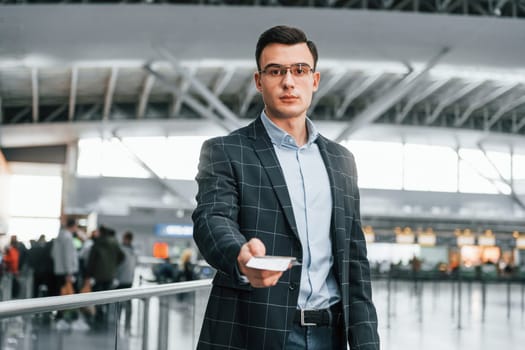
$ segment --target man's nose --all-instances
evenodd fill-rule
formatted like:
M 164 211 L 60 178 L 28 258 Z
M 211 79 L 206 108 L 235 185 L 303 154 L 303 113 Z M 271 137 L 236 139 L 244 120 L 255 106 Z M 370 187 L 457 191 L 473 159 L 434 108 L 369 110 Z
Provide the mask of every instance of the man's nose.
M 290 69 L 287 69 L 285 74 L 282 79 L 282 82 L 283 86 L 289 87 L 294 86 L 295 82 L 295 81 L 292 74 Z

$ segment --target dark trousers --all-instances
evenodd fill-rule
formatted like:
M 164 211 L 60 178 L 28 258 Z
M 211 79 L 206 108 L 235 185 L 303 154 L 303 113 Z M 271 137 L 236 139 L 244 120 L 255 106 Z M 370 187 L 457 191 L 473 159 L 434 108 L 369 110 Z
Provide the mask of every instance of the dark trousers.
M 120 303 L 120 312 L 117 316 L 119 319 L 122 312 L 124 312 L 125 318 L 125 329 L 129 330 L 131 327 L 131 309 L 132 305 L 131 304 L 131 300 L 127 300 Z M 127 284 L 122 284 L 122 283 L 118 285 L 117 289 L 122 289 L 129 288 L 133 287 L 131 283 Z
M 104 304 L 102 305 L 96 305 L 95 310 L 96 310 L 95 315 L 95 322 L 99 323 L 99 325 L 107 325 L 109 318 L 109 304 Z M 93 292 L 101 291 L 110 290 L 112 286 L 113 281 L 96 281 L 92 289 Z

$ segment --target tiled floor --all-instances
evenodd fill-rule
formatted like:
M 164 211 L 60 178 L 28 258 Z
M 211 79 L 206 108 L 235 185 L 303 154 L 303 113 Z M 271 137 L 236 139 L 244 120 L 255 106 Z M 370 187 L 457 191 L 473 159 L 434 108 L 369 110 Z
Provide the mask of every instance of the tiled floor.
M 512 350 L 525 349 L 525 314 L 523 308 L 523 285 L 511 285 L 509 303 L 507 302 L 507 284 L 486 284 L 486 307 L 483 311 L 483 296 L 481 283 L 461 283 L 461 304 L 458 303 L 458 285 L 446 282 L 437 283 L 433 282 L 422 283 L 419 291 L 412 282 L 399 282 L 391 284 L 390 319 L 388 315 L 388 290 L 386 280 L 374 283 L 374 296 L 380 320 L 380 333 L 383 350 L 423 350 L 445 349 L 449 350 L 470 349 L 480 350 L 499 349 Z
M 488 350 L 498 349 L 513 350 L 524 349 L 525 339 L 525 316 L 523 301 L 523 285 L 511 285 L 509 294 L 506 284 L 488 284 L 486 291 L 486 307 L 483 311 L 483 295 L 481 286 L 478 282 L 461 284 L 461 304 L 458 303 L 458 286 L 449 282 L 427 282 L 416 285 L 412 282 L 391 282 L 389 295 L 388 281 L 377 281 L 373 283 L 374 298 L 378 312 L 380 323 L 379 329 L 383 350 L 465 350 Z M 111 330 L 74 329 L 58 330 L 53 322 L 48 326 L 30 319 L 15 318 L 3 321 L 1 340 L 1 350 L 49 350 L 72 349 L 77 350 L 92 349 L 151 350 L 158 349 L 159 340 L 167 339 L 167 349 L 192 349 L 194 345 L 194 338 L 198 333 L 207 297 L 206 293 L 199 293 L 194 304 L 191 298 L 174 298 L 168 303 L 152 299 L 149 307 L 150 315 L 146 321 L 149 341 L 147 347 L 142 347 L 143 333 L 143 322 L 141 301 L 134 301 L 134 310 L 131 333 L 126 333 L 120 324 L 117 337 L 115 332 L 116 324 L 111 325 Z M 167 337 L 159 336 L 164 321 L 159 321 L 159 310 L 168 310 Z

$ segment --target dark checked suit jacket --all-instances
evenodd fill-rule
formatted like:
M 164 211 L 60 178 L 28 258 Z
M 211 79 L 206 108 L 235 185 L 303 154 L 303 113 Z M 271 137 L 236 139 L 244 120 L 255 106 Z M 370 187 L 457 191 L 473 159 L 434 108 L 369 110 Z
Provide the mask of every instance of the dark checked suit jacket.
M 197 197 L 198 205 L 193 214 L 195 241 L 206 260 L 217 269 L 198 344 L 198 349 L 285 349 L 287 336 L 292 326 L 298 298 L 301 274 L 300 267 L 295 267 L 285 272 L 276 286 L 268 288 L 253 288 L 240 279 L 237 259 L 241 246 L 252 238 L 257 237 L 266 245 L 266 255 L 292 256 L 302 259 L 302 250 L 286 183 L 273 146 L 259 117 L 253 123 L 226 136 L 207 140 L 202 147 L 197 181 L 199 186 Z M 378 350 L 377 317 L 371 298 L 370 278 L 364 236 L 360 224 L 359 197 L 355 164 L 353 157 L 345 148 L 319 135 L 317 142 L 329 176 L 333 205 L 331 224 L 332 249 L 334 256 L 334 271 L 341 292 L 345 323 L 345 334 L 351 350 Z

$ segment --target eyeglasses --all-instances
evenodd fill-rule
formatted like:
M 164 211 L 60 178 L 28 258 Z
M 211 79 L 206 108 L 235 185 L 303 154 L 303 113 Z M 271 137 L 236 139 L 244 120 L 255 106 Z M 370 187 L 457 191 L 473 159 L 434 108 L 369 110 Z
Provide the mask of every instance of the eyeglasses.
M 295 63 L 297 64 L 292 64 L 288 66 L 281 65 L 275 64 L 271 64 L 262 69 L 259 73 L 267 75 L 272 78 L 278 78 L 282 77 L 286 75 L 289 70 L 293 77 L 298 78 L 303 78 L 305 77 L 314 70 L 307 64 L 303 63 Z

